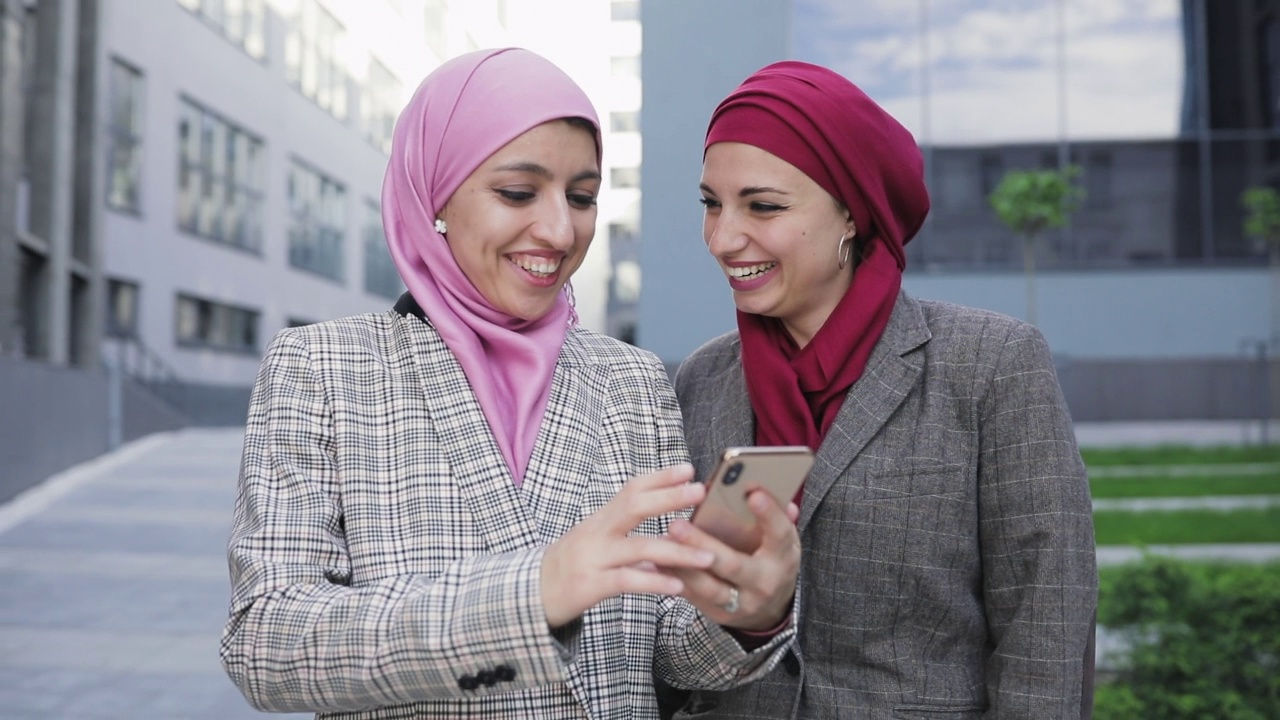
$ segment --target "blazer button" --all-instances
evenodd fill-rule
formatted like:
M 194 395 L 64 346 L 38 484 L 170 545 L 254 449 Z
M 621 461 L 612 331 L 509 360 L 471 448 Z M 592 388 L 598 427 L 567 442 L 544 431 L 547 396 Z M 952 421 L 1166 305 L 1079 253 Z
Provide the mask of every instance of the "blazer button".
M 461 689 L 465 691 L 471 691 L 477 689 L 479 686 L 479 681 L 474 677 L 470 675 L 464 675 L 458 679 L 458 684 Z
M 479 683 L 489 687 L 493 686 L 497 682 L 497 678 L 494 672 L 488 670 L 484 670 L 477 673 L 476 679 Z
M 790 676 L 795 677 L 799 676 L 800 672 L 800 664 L 798 659 L 793 652 L 789 650 L 784 657 L 782 661 L 785 670 Z
M 494 671 L 497 680 L 506 682 L 513 681 L 516 677 L 517 674 L 514 668 L 506 664 L 497 666 Z

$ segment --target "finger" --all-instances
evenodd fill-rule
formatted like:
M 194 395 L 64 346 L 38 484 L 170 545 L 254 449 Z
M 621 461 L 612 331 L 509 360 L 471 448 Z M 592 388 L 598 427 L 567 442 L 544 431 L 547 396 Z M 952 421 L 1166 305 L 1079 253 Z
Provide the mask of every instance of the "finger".
M 716 559 L 712 552 L 681 544 L 662 537 L 650 537 L 638 536 L 611 542 L 605 550 L 606 556 L 603 563 L 606 568 L 631 567 L 638 569 L 646 569 L 644 564 L 667 568 L 693 568 L 704 569 L 710 567 Z
M 679 594 L 710 618 L 717 622 L 727 622 L 732 619 L 723 607 L 729 601 L 731 585 L 713 574 L 703 571 L 686 569 L 666 571 L 670 576 L 680 579 L 684 587 Z
M 761 527 L 763 541 L 761 547 L 763 548 L 771 545 L 776 548 L 794 542 L 796 538 L 796 530 L 794 521 L 788 517 L 788 512 L 778 505 L 774 498 L 762 490 L 755 490 L 749 494 L 747 501 L 748 507 L 756 517 Z
M 647 518 L 660 516 L 688 509 L 700 503 L 705 496 L 705 487 L 698 483 L 683 482 L 675 485 L 641 486 L 637 488 L 626 487 L 596 514 L 609 531 L 624 534 L 629 532 Z
M 788 518 L 792 524 L 796 524 L 799 518 L 800 510 L 799 506 L 796 503 L 792 502 L 788 504 L 786 512 Z
M 693 466 L 688 463 L 679 463 L 648 474 L 636 476 L 628 480 L 624 488 L 639 491 L 685 484 L 692 480 L 694 476 Z
M 666 573 L 645 571 L 632 567 L 615 568 L 603 574 L 605 587 L 604 597 L 611 597 L 625 593 L 645 593 L 671 595 L 680 595 L 684 590 L 684 584 L 681 578 Z
M 742 565 L 749 557 L 716 538 L 684 519 L 672 520 L 668 530 L 668 535 L 682 545 L 709 551 L 715 558 L 709 569 L 716 575 L 735 584 L 739 584 Z

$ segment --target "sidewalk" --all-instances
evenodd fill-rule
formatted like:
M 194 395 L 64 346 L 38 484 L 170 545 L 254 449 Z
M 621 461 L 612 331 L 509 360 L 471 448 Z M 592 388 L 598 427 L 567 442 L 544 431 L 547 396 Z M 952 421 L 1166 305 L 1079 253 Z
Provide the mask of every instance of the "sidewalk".
M 0 570 L 7 581 L 0 588 L 0 715 L 7 720 L 97 720 L 131 718 L 154 720 L 243 720 L 268 717 L 301 719 L 311 715 L 266 715 L 251 709 L 220 669 L 217 653 L 229 592 L 225 555 L 241 441 L 241 430 L 201 429 L 156 435 L 64 472 L 0 507 Z M 1239 443 L 1239 423 L 1080 427 L 1082 444 L 1176 444 Z M 1208 559 L 1261 560 L 1280 558 L 1280 544 L 1245 546 L 1164 546 L 1151 551 Z M 1138 551 L 1125 547 L 1102 547 L 1098 551 L 1100 565 L 1137 560 Z
M 138 718 L 169 720 L 237 720 L 251 718 L 311 718 L 307 715 L 270 715 L 254 711 L 225 676 L 218 661 L 218 644 L 229 595 L 225 550 L 235 489 L 241 430 L 188 430 L 152 436 L 61 474 L 0 507 L 0 569 L 6 580 L 0 588 L 0 715 L 9 720 L 72 720 Z

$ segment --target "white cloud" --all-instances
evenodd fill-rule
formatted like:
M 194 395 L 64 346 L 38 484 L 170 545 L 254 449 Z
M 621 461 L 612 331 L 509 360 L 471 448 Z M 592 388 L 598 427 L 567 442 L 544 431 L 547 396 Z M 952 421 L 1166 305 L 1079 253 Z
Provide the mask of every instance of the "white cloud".
M 1058 7 L 1053 0 L 936 0 L 928 3 L 929 123 L 923 121 L 921 12 L 926 4 L 878 1 L 851 3 L 841 0 L 797 0 L 795 43 L 799 58 L 830 66 L 850 78 L 925 141 L 940 144 L 958 144 L 1056 140 L 1059 134 Z M 1066 125 L 1069 138 L 1078 139 L 1171 137 L 1176 134 L 1182 91 L 1183 55 L 1180 0 L 1066 0 L 1061 9 L 1066 21 Z

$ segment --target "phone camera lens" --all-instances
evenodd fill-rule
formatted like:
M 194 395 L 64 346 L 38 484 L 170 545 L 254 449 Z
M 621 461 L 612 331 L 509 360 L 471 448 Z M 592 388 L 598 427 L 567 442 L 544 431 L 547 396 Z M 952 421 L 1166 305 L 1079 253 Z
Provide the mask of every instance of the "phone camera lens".
M 743 468 L 742 463 L 733 463 L 727 470 L 723 481 L 724 485 L 732 485 L 738 480 Z

